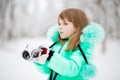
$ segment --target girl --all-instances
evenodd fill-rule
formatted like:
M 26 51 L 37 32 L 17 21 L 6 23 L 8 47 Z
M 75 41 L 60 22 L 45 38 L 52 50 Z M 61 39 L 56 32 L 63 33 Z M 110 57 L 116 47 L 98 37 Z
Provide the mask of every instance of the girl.
M 45 49 L 44 53 L 46 54 L 42 55 L 41 55 L 42 53 L 40 52 L 39 60 L 34 62 L 39 71 L 45 74 L 49 74 L 48 80 L 85 80 L 89 78 L 89 76 L 94 76 L 95 74 L 95 67 L 92 65 L 90 65 L 88 64 L 92 64 L 92 55 L 94 48 L 94 42 L 99 41 L 100 41 L 104 38 L 103 34 L 104 34 L 103 30 L 100 25 L 99 25 L 95 23 L 90 23 L 86 15 L 81 9 L 69 8 L 70 9 L 66 9 L 61 12 L 58 17 L 58 25 L 52 28 L 48 31 L 48 37 L 53 41 L 53 45 L 48 48 L 41 47 Z M 87 65 L 89 65 L 89 66 L 85 66 Z M 91 70 L 91 71 L 88 70 L 92 69 Z

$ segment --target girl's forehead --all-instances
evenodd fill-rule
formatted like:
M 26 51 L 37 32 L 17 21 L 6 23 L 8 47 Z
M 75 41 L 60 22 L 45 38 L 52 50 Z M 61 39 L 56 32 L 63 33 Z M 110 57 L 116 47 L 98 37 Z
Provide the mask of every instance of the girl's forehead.
M 58 21 L 61 21 L 65 22 L 69 21 L 67 18 L 61 19 L 62 18 L 58 18 Z

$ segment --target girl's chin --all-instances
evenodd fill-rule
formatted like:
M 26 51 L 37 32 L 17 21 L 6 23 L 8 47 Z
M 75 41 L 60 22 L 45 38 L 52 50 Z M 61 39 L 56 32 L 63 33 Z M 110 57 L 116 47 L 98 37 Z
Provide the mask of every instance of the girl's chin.
M 69 39 L 69 37 L 61 36 L 60 35 L 61 39 Z
M 61 36 L 60 35 L 61 39 L 66 39 L 68 37 Z

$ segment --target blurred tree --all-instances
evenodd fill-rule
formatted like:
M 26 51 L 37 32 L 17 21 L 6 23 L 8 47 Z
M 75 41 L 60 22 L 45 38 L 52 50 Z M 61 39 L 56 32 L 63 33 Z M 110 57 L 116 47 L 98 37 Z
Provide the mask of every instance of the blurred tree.
M 5 27 L 5 18 L 6 14 L 5 16 L 8 5 L 9 1 L 7 0 L 0 0 L 0 44 L 3 43 L 4 40 L 3 40 L 5 37 L 4 33 Z

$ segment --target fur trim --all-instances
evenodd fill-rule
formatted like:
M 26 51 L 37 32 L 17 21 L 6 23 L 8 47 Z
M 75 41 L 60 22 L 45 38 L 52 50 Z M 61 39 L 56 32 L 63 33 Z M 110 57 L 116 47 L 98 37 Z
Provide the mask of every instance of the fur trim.
M 47 33 L 47 35 L 48 39 L 49 39 L 54 42 L 58 41 L 59 36 L 58 25 L 55 25 L 49 29 Z
M 86 26 L 87 27 L 83 29 L 83 33 L 80 38 L 80 41 L 85 42 L 93 42 L 91 43 L 101 41 L 104 39 L 104 30 L 103 29 L 99 24 L 95 23 L 90 23 L 90 24 Z
M 87 80 L 91 78 L 94 78 L 96 75 L 96 69 L 94 65 L 92 64 L 87 64 L 83 65 L 83 66 L 81 70 L 80 74 L 83 78 L 83 79 Z

